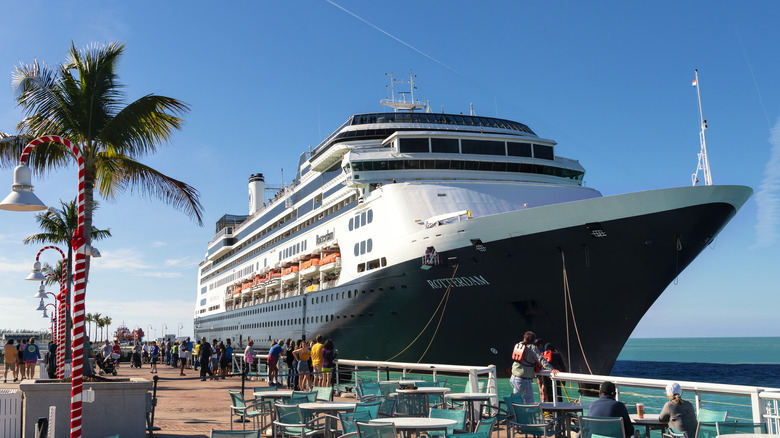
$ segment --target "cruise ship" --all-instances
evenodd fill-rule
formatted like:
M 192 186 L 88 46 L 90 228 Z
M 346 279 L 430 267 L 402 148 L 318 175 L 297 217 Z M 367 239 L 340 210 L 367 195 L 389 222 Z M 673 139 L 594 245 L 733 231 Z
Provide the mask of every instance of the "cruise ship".
M 691 186 L 608 196 L 582 184 L 585 171 L 577 160 L 556 155 L 556 141 L 539 136 L 526 124 L 499 118 L 429 112 L 424 105 L 407 96 L 383 100 L 388 112 L 353 115 L 314 149 L 301 153 L 293 182 L 268 198 L 263 174 L 249 175 L 249 214 L 222 216 L 199 269 L 195 317 L 195 335 L 246 345 L 250 338 L 262 349 L 275 339 L 312 339 L 319 334 L 334 341 L 340 358 L 408 362 L 496 365 L 501 373 L 510 367 L 512 348 L 528 329 L 558 348 L 571 372 L 608 374 L 630 333 L 661 293 L 710 243 L 753 193 L 745 186 Z

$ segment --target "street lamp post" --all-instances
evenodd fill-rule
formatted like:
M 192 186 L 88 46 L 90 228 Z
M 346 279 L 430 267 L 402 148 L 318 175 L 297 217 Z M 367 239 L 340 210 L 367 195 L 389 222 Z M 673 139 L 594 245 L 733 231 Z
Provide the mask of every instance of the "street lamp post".
M 56 374 L 57 378 L 61 379 L 65 377 L 65 372 L 64 368 L 66 356 L 67 343 L 66 325 L 67 317 L 66 308 L 63 304 L 67 302 L 68 292 L 67 274 L 68 265 L 65 253 L 59 248 L 55 246 L 46 246 L 39 250 L 36 256 L 32 272 L 26 278 L 26 280 L 39 281 L 43 282 L 46 278 L 41 271 L 40 255 L 47 249 L 52 249 L 58 251 L 62 257 L 61 275 L 59 279 L 60 290 L 60 294 L 55 296 L 56 299 L 60 304 L 56 312 L 58 324 L 57 331 Z
M 84 329 L 86 278 L 86 264 L 87 248 L 84 228 L 85 214 L 85 161 L 78 147 L 69 140 L 58 136 L 51 135 L 39 137 L 31 141 L 23 150 L 20 157 L 20 164 L 14 169 L 14 182 L 12 186 L 12 191 L 0 204 L 0 209 L 15 211 L 39 211 L 47 208 L 33 192 L 33 187 L 31 183 L 31 171 L 27 165 L 31 151 L 39 144 L 51 142 L 62 144 L 71 150 L 76 158 L 78 165 L 77 227 L 72 240 L 72 246 L 76 254 L 75 263 L 73 306 L 73 357 L 72 364 L 70 434 L 70 438 L 80 438 L 82 433 L 82 398 L 84 347 Z
M 183 325 L 180 321 L 178 324 L 178 328 L 177 337 L 180 338 L 181 336 L 181 330 L 183 327 Z
M 43 310 L 45 315 L 45 307 L 50 305 L 56 308 L 51 317 L 57 321 L 57 325 L 52 327 L 52 337 L 57 346 L 56 357 L 56 374 L 56 378 L 61 379 L 65 377 L 64 365 L 65 357 L 64 350 L 66 347 L 66 337 L 65 322 L 61 320 L 69 313 L 69 307 L 62 292 L 56 295 L 51 292 L 46 292 L 43 281 L 41 281 L 38 291 L 33 297 L 41 299 L 40 306 L 35 310 Z M 44 305 L 43 300 L 50 294 L 56 301 L 58 305 L 50 304 Z M 57 275 L 49 273 L 46 277 Z

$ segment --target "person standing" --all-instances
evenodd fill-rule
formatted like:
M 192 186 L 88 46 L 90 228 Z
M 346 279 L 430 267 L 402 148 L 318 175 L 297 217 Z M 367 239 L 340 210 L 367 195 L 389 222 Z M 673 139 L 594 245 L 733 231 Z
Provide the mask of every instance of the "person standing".
M 27 344 L 25 339 L 20 339 L 17 354 L 18 354 L 17 361 L 17 369 L 21 380 L 25 379 L 27 375 L 26 367 L 26 363 L 24 361 L 24 354 Z
M 681 396 L 683 392 L 680 386 L 677 382 L 671 382 L 666 387 L 666 394 L 669 400 L 664 406 L 659 417 L 660 421 L 665 423 L 668 422 L 668 426 L 676 432 L 685 432 L 690 437 L 695 435 L 698 423 L 694 407 L 691 402 L 682 399 Z
M 206 381 L 206 375 L 208 374 L 212 379 L 214 375 L 209 365 L 211 360 L 211 347 L 206 338 L 204 336 L 201 340 L 199 352 L 200 372 L 201 381 Z
M 116 361 L 116 366 L 117 370 L 119 368 L 119 364 L 121 357 L 121 348 L 118 340 L 114 340 L 114 343 L 112 347 L 112 354 L 116 356 L 112 356 Z
M 149 363 L 149 346 L 147 341 L 145 341 L 144 340 L 142 350 L 143 348 L 142 359 L 143 363 Z
M 535 333 L 531 331 L 525 332 L 523 341 L 515 345 L 512 356 L 513 362 L 511 373 L 510 382 L 513 388 L 513 395 L 522 395 L 525 404 L 530 404 L 534 403 L 533 387 L 532 382 L 537 364 L 543 368 L 550 371 L 553 376 L 559 372 L 553 368 L 541 355 L 534 343 L 536 337 Z
M 246 371 L 247 373 L 251 372 L 251 367 L 255 360 L 253 346 L 254 343 L 253 340 L 249 340 L 244 352 L 244 356 L 246 365 Z
M 186 367 L 188 368 L 192 368 L 192 355 L 193 345 L 190 339 L 190 337 L 187 337 L 184 343 L 186 347 Z
M 293 353 L 297 361 L 297 368 L 299 384 L 298 390 L 303 391 L 310 390 L 311 386 L 311 374 L 309 371 L 309 367 L 308 362 L 310 358 L 310 351 L 306 342 L 302 340 L 298 343 L 298 347 Z
M 159 360 L 160 356 L 160 348 L 154 340 L 153 340 L 149 349 L 150 361 L 151 365 L 150 369 L 150 373 L 157 373 L 157 364 Z
M 218 379 L 220 372 L 219 361 L 218 340 L 214 338 L 210 347 L 211 349 L 211 356 L 210 365 L 214 380 Z
M 560 372 L 565 372 L 566 370 L 565 364 L 562 355 L 557 350 L 553 344 L 547 343 L 542 351 L 542 356 L 552 367 Z M 547 376 L 543 376 L 542 401 L 545 402 L 552 402 L 552 379 Z M 557 381 L 557 401 L 562 402 L 563 400 L 563 381 Z
M 624 403 L 615 400 L 616 392 L 616 386 L 611 382 L 606 381 L 601 384 L 599 393 L 600 397 L 589 406 L 588 411 L 588 416 L 599 417 L 622 417 L 625 437 L 631 437 L 634 433 L 634 428 L 626 407 Z
M 18 351 L 14 345 L 14 339 L 9 338 L 4 346 L 4 383 L 6 383 L 9 370 L 12 370 L 13 382 L 15 382 L 18 380 L 18 372 L 17 368 L 18 356 Z
M 47 354 L 45 359 L 48 377 L 50 379 L 55 379 L 57 370 L 56 363 L 56 355 L 57 345 L 52 339 L 48 345 L 47 350 Z
M 40 357 L 40 352 L 39 348 L 35 343 L 34 337 L 31 337 L 28 344 L 26 346 L 24 352 L 24 358 L 25 366 L 27 373 L 29 379 L 33 379 L 35 372 L 35 365 Z
M 172 349 L 171 366 L 173 368 L 178 368 L 179 352 L 180 346 L 178 340 L 173 343 Z
M 193 357 L 194 357 L 193 361 L 193 365 L 192 365 L 194 370 L 197 371 L 199 366 L 199 352 L 201 345 L 201 343 L 196 343 L 193 347 Z
M 287 369 L 287 389 L 295 389 L 297 386 L 295 382 L 295 375 L 296 371 L 295 369 L 296 361 L 293 352 L 295 348 L 292 339 L 288 339 L 285 346 L 286 353 L 285 358 L 285 362 Z
M 268 357 L 269 373 L 269 385 L 273 385 L 278 386 L 282 384 L 279 378 L 279 368 L 278 370 L 279 358 L 283 350 L 282 344 L 285 341 L 281 340 L 277 341 L 274 341 L 269 351 Z
M 228 338 L 224 346 L 224 350 L 223 355 L 220 360 L 220 364 L 222 368 L 222 378 L 224 379 L 226 375 L 230 374 L 231 362 L 232 364 L 233 349 L 230 338 Z
M 186 356 L 186 349 L 183 344 L 179 346 L 179 349 L 178 354 L 180 365 L 180 376 L 185 376 L 184 371 L 185 367 L 187 363 Z
M 322 353 L 323 355 L 323 362 L 322 371 L 323 373 L 322 386 L 327 387 L 331 386 L 331 379 L 332 369 L 335 363 L 335 350 L 334 345 L 331 339 L 327 339 L 323 345 Z
M 315 344 L 311 346 L 311 357 L 313 377 L 313 386 L 323 386 L 322 383 L 323 378 L 322 374 L 323 362 L 322 350 L 323 346 L 323 339 L 322 335 L 317 335 Z

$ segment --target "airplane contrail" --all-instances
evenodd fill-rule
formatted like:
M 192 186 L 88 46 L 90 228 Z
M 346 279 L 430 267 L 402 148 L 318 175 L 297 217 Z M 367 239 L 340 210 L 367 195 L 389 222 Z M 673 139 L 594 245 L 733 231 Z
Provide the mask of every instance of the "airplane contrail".
M 765 165 L 764 177 L 755 197 L 757 205 L 756 242 L 753 247 L 768 247 L 776 243 L 780 235 L 778 228 L 780 224 L 780 119 L 779 117 L 770 132 L 769 141 L 771 145 L 769 162 Z
M 458 72 L 444 63 L 431 56 L 409 44 L 399 38 L 380 28 L 354 13 L 343 7 L 331 0 L 325 0 L 329 3 L 368 25 L 384 34 L 418 53 L 442 66 L 447 69 L 457 74 Z

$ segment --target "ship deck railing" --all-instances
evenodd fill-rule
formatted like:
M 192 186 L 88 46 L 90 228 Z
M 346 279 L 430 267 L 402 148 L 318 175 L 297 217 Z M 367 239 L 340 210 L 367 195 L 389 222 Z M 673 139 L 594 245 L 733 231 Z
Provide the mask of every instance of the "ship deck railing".
M 728 410 L 729 406 L 733 408 L 745 407 L 749 409 L 750 417 L 742 417 L 729 411 L 728 421 L 751 421 L 755 423 L 765 423 L 770 434 L 780 435 L 780 388 L 761 387 L 702 382 L 680 381 L 676 380 L 683 390 L 683 398 L 691 401 L 698 413 L 705 402 L 709 406 L 717 404 L 724 406 L 723 410 Z M 647 398 L 658 398 L 655 409 L 660 413 L 660 409 L 668 399 L 665 394 L 666 385 L 672 380 L 665 380 L 570 373 L 559 373 L 552 377 L 548 371 L 543 371 L 537 374 L 550 377 L 553 382 L 553 400 L 557 400 L 558 385 L 556 381 L 577 383 L 579 387 L 588 386 L 596 390 L 601 383 L 608 381 L 614 383 L 617 389 L 616 399 L 621 401 L 621 392 L 624 396 L 624 402 L 630 402 L 639 398 L 648 408 Z M 733 401 L 718 401 L 713 396 L 725 396 Z M 642 393 L 641 389 L 652 390 L 657 395 Z M 738 402 L 745 399 L 749 400 L 749 405 Z M 639 388 L 640 393 L 633 392 Z

